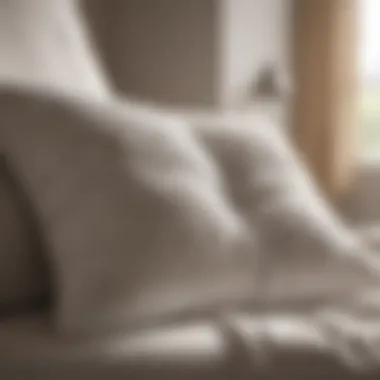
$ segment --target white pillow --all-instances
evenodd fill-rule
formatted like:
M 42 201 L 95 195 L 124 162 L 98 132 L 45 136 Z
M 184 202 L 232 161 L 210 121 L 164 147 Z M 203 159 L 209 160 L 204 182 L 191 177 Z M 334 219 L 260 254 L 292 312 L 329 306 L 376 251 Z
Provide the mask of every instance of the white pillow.
M 285 304 L 303 302 L 325 301 L 351 295 L 373 285 L 379 286 L 379 270 L 375 257 L 362 243 L 355 233 L 345 226 L 318 190 L 308 171 L 299 158 L 284 133 L 261 117 L 245 119 L 224 116 L 217 118 L 207 118 L 197 117 L 189 118 L 199 137 L 214 155 L 225 175 L 232 199 L 257 235 L 257 240 L 260 247 L 260 256 L 258 263 L 260 290 L 260 299 L 268 305 Z
M 3 88 L 0 92 L 0 144 L 17 170 L 41 220 L 57 284 L 57 324 L 65 332 L 94 332 L 136 323 L 151 322 L 160 317 L 172 317 L 183 313 L 252 297 L 254 290 L 254 257 L 244 221 L 235 213 L 223 191 L 217 168 L 191 135 L 185 123 L 148 109 L 74 99 L 30 89 Z

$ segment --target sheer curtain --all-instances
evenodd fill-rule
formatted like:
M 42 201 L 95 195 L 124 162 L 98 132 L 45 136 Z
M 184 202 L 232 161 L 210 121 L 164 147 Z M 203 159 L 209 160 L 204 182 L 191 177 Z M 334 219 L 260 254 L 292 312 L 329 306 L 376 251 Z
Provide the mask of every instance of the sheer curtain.
M 358 96 L 357 44 L 358 28 L 358 0 L 294 0 L 293 24 L 295 96 L 293 113 L 295 139 L 321 186 L 331 197 L 341 196 L 347 189 L 353 179 L 356 156 L 356 132 Z

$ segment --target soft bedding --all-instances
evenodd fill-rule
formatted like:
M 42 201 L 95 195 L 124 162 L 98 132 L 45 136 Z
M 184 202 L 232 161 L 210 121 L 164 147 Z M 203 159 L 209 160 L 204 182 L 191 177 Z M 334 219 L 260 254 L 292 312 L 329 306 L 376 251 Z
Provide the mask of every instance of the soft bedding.
M 223 115 L 219 117 L 188 117 L 198 138 L 211 153 L 222 170 L 230 196 L 236 208 L 257 235 L 258 252 L 259 299 L 269 305 L 313 304 L 317 305 L 327 302 L 339 302 L 365 290 L 379 285 L 379 257 L 358 233 L 344 224 L 319 190 L 301 159 L 285 133 L 261 116 L 240 120 L 233 116 Z
M 257 318 L 248 315 L 235 317 L 231 322 L 243 342 L 242 349 L 247 358 L 245 370 L 254 379 L 295 380 L 311 379 L 316 380 L 341 378 L 345 380 L 351 380 L 378 379 L 380 375 L 380 327 L 379 312 L 375 318 L 366 317 L 363 309 L 361 315 L 342 309 L 313 311 L 308 314 L 294 314 L 290 313 L 265 315 Z
M 53 282 L 56 329 L 66 333 L 96 333 L 148 323 L 200 309 L 205 310 L 218 306 L 252 298 L 255 293 L 255 267 L 254 235 L 247 227 L 245 222 L 232 206 L 224 190 L 219 170 L 207 152 L 199 145 L 185 122 L 154 110 L 68 96 L 41 88 L 1 87 L 0 96 L 0 149 L 14 167 L 30 200 L 33 211 L 39 220 Z
M 45 297 L 48 290 L 46 278 L 47 276 L 45 263 L 43 259 L 43 247 L 41 247 L 40 240 L 35 227 L 39 222 L 35 220 L 27 198 L 17 180 L 17 176 L 12 169 L 4 156 L 0 156 L 0 318 L 13 313 L 33 308 L 35 303 Z
M 236 118 L 223 116 L 219 118 L 190 118 L 199 138 L 212 153 L 223 170 L 231 198 L 251 227 L 255 229 L 259 246 L 259 275 L 262 281 L 256 306 L 244 315 L 228 318 L 227 323 L 235 342 L 239 342 L 237 349 L 246 359 L 246 365 L 240 373 L 247 378 L 276 380 L 337 378 L 357 380 L 380 378 L 380 303 L 378 237 L 374 229 L 366 233 L 352 230 L 345 225 L 319 191 L 310 175 L 285 135 L 261 118 L 236 121 Z
M 168 379 L 205 379 L 306 380 L 340 379 L 349 380 L 377 380 L 380 376 L 380 335 L 379 310 L 371 315 L 362 307 L 360 313 L 347 309 L 336 310 L 311 310 L 307 313 L 267 313 L 260 315 L 254 312 L 227 314 L 217 319 L 196 321 L 189 323 L 172 325 L 131 333 L 125 332 L 99 339 L 65 339 L 49 331 L 46 315 L 34 315 L 2 320 L 0 325 L 0 358 L 0 373 L 8 379 L 29 378 L 42 380 L 56 378 L 61 380 L 90 378 L 95 379 Z
M 103 332 L 142 323 L 154 324 L 161 320 L 181 319 L 185 315 L 216 314 L 231 307 L 239 308 L 253 305 L 255 312 L 316 308 L 330 304 L 343 304 L 379 284 L 378 259 L 357 235 L 344 226 L 322 197 L 285 136 L 274 126 L 257 121 L 226 118 L 215 120 L 181 120 L 151 107 L 70 98 L 57 93 L 16 87 L 2 89 L 0 96 L 1 115 L 0 132 L 1 149 L 16 169 L 41 225 L 54 280 L 56 327 L 65 332 Z

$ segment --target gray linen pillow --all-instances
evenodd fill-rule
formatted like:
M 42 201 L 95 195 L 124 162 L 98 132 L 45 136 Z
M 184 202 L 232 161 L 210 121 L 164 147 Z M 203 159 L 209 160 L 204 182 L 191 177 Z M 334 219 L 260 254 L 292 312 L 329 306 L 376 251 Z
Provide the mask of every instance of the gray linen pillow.
M 254 293 L 253 258 L 249 236 L 244 222 L 231 206 L 224 192 L 217 167 L 193 137 L 185 123 L 150 109 L 70 98 L 36 89 L 2 88 L 0 92 L 0 144 L 14 165 L 41 221 L 50 259 L 57 277 L 58 292 L 56 310 L 57 326 L 65 332 L 95 332 L 137 323 L 149 322 L 183 313 L 252 297 Z

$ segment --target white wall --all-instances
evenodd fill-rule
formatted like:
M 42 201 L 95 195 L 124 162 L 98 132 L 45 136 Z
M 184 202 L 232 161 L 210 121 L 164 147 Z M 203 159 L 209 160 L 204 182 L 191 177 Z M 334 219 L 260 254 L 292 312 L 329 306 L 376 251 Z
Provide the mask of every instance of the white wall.
M 114 2 L 107 0 L 86 0 L 90 10 L 97 4 L 96 18 L 104 20 L 95 22 L 98 38 L 103 47 L 109 67 L 118 86 L 125 93 L 178 106 L 206 107 L 215 108 L 234 105 L 243 99 L 250 82 L 262 65 L 269 61 L 273 62 L 281 68 L 286 65 L 288 55 L 288 11 L 291 0 L 129 0 Z M 109 18 L 105 24 L 104 17 Z
M 220 22 L 220 26 L 222 38 L 221 43 L 221 101 L 226 107 L 248 101 L 250 93 L 250 88 L 255 81 L 260 70 L 269 64 L 274 66 L 284 73 L 288 70 L 290 54 L 290 20 L 291 0 L 223 0 L 223 5 Z

